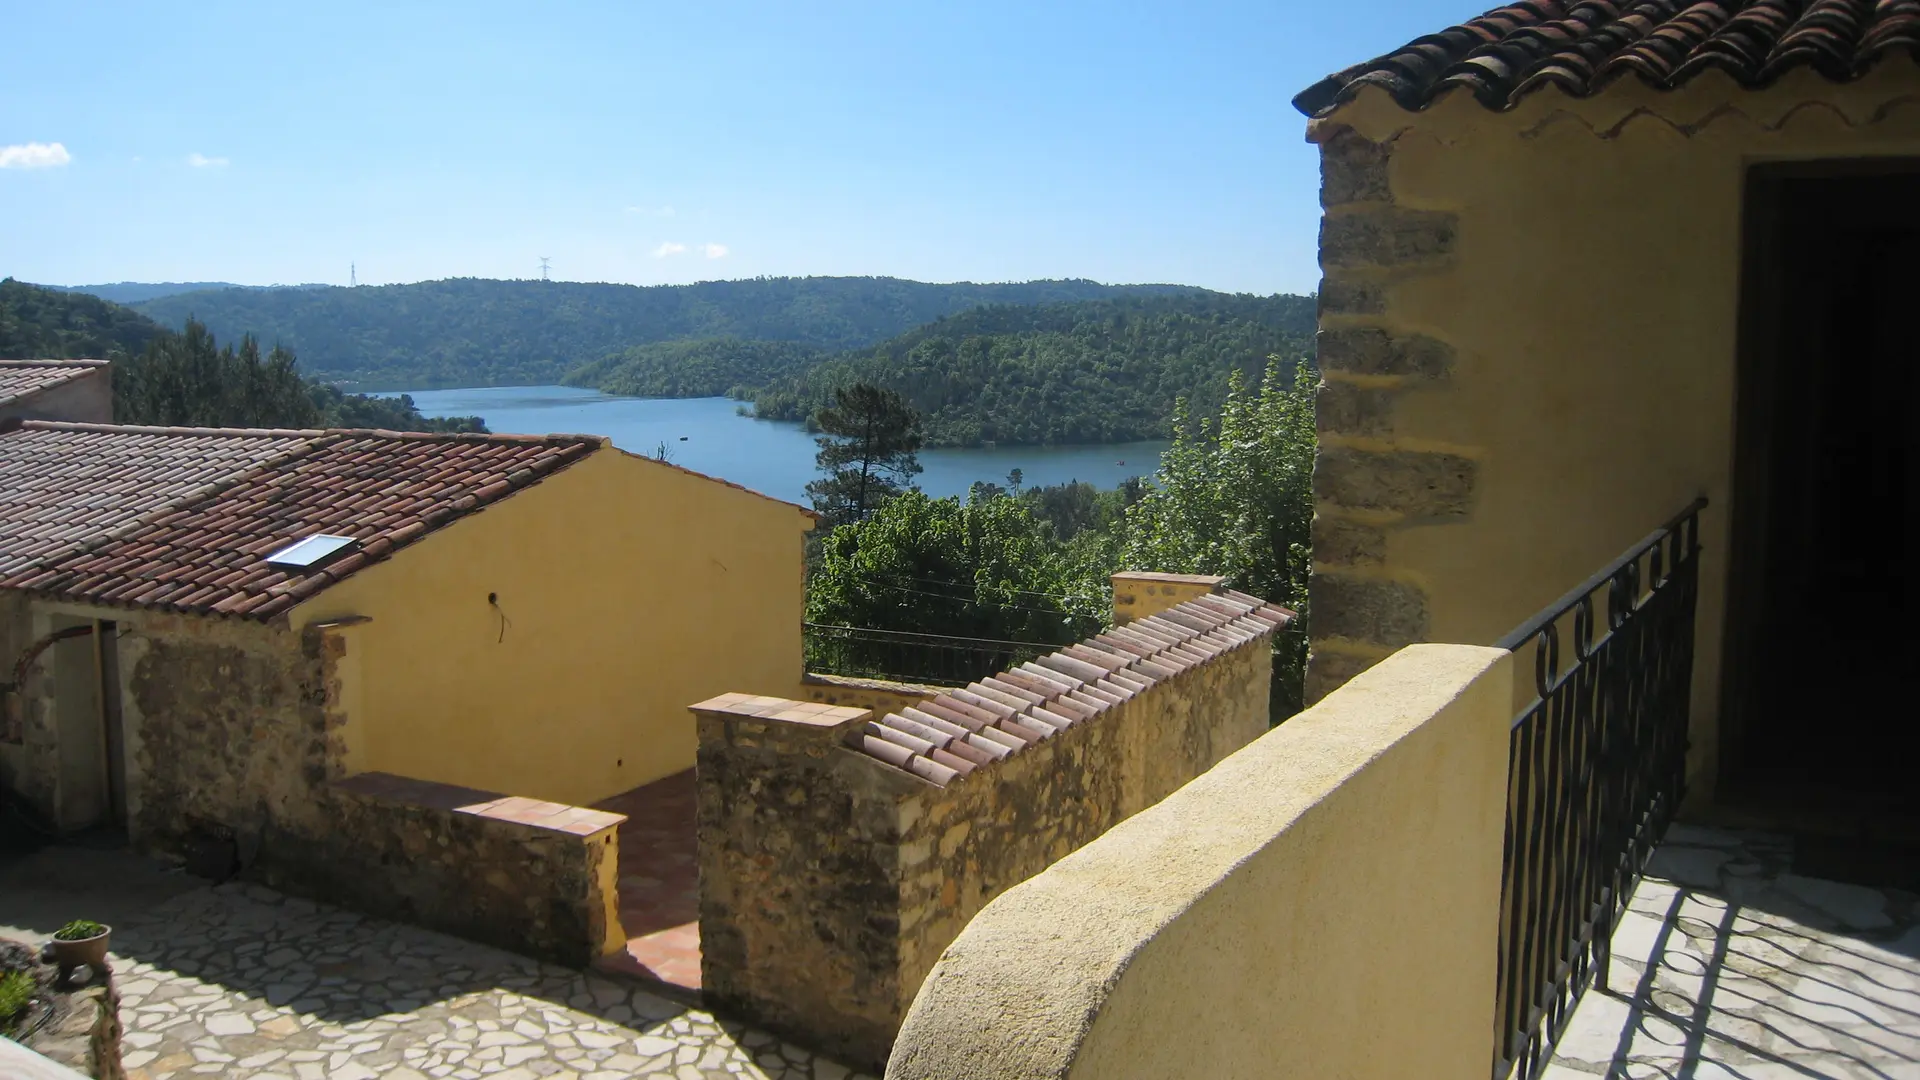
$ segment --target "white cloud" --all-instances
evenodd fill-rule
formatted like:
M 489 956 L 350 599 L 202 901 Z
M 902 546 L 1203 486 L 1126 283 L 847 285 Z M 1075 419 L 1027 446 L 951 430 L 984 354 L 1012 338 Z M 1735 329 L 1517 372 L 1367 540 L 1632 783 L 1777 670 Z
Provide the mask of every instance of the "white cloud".
M 0 168 L 20 168 L 25 169 L 63 166 L 71 162 L 71 156 L 62 143 L 30 143 L 0 146 Z
M 683 243 L 667 241 L 655 248 L 652 253 L 655 258 L 664 258 L 686 252 L 688 247 Z
M 631 205 L 624 208 L 625 213 L 633 215 L 664 218 L 674 217 L 676 212 L 673 206 L 647 206 Z
M 211 157 L 195 152 L 189 154 L 186 160 L 189 165 L 196 168 L 224 167 L 230 165 L 230 159 L 223 157 Z
M 709 259 L 717 259 L 725 257 L 730 251 L 727 246 L 715 243 L 708 243 L 703 246 L 704 256 Z

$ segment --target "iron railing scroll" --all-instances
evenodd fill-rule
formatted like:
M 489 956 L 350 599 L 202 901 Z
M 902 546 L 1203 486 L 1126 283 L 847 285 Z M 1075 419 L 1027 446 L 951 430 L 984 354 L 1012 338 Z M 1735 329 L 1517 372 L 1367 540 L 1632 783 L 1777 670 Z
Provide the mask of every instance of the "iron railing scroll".
M 1520 712 L 1512 727 L 1503 868 L 1494 1079 L 1534 1080 L 1542 1072 L 1575 1004 L 1597 975 L 1605 986 L 1611 931 L 1684 793 L 1703 497 L 1502 640 L 1524 671 L 1531 651 L 1537 698 Z

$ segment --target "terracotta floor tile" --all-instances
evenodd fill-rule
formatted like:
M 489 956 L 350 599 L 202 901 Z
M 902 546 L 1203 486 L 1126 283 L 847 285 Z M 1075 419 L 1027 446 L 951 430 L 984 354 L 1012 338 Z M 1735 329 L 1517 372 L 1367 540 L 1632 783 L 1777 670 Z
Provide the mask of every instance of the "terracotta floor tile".
M 618 884 L 620 919 L 630 939 L 625 955 L 608 958 L 602 966 L 693 990 L 700 988 L 700 955 L 698 917 L 698 870 L 694 771 L 687 770 L 598 803 L 596 809 L 627 815 L 619 830 Z

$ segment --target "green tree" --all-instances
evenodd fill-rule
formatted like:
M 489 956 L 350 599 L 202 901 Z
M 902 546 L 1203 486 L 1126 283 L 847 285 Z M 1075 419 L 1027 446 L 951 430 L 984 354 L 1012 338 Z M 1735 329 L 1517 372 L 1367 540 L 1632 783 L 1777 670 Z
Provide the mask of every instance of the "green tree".
M 977 493 L 964 502 L 956 498 L 935 499 L 911 490 L 887 501 L 869 519 L 836 527 L 824 537 L 807 589 L 807 619 L 818 627 L 854 627 L 865 633 L 816 628 L 809 635 L 809 669 L 943 681 L 980 678 L 1048 649 L 1098 632 L 1108 600 L 1096 577 L 1091 583 L 1046 523 L 1035 517 L 1020 496 Z M 915 639 L 915 634 L 937 635 L 941 640 Z M 982 642 L 1017 643 L 993 647 Z
M 1217 425 L 1190 417 L 1183 403 L 1176 411 L 1174 442 L 1163 458 L 1155 484 L 1127 510 L 1122 557 L 1130 568 L 1171 572 L 1220 574 L 1237 588 L 1306 614 L 1312 512 L 1312 473 L 1316 441 L 1314 404 L 1317 376 L 1303 364 L 1289 374 L 1278 358 L 1272 359 L 1258 388 L 1231 387 Z M 1299 625 L 1276 637 L 1274 704 L 1276 717 L 1289 715 L 1301 707 L 1306 636 Z
M 164 332 L 149 341 L 142 353 L 118 366 L 114 374 L 116 418 L 123 422 L 172 426 L 314 428 L 324 420 L 295 364 L 292 352 L 277 345 L 263 357 L 256 340 L 245 335 L 237 352 L 231 344 L 221 349 L 204 324 L 189 318 L 182 333 Z
M 837 390 L 832 405 L 820 409 L 811 420 L 820 432 L 816 465 L 826 476 L 806 486 L 815 507 L 831 525 L 864 520 L 887 499 L 900 493 L 922 469 L 916 455 L 922 444 L 919 416 L 898 393 L 868 384 L 857 384 Z

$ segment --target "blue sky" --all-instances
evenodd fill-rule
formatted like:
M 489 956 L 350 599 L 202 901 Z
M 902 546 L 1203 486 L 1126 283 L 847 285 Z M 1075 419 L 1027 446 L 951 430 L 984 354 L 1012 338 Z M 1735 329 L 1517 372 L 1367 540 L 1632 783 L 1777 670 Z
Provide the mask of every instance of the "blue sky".
M 1108 281 L 1173 281 L 1241 291 L 1309 291 L 1316 285 L 1317 163 L 1289 97 L 1322 75 L 1479 11 L 1432 0 L 1372 2 L 954 3 L 700 2 L 383 4 L 96 3 L 0 0 L 8 44 L 0 116 L 0 275 L 64 285 L 125 280 L 227 280 L 245 283 L 346 282 L 350 262 L 368 284 L 457 276 L 532 277 L 548 255 L 556 278 L 648 284 L 763 275 L 882 274 L 937 281 L 1085 277 Z

